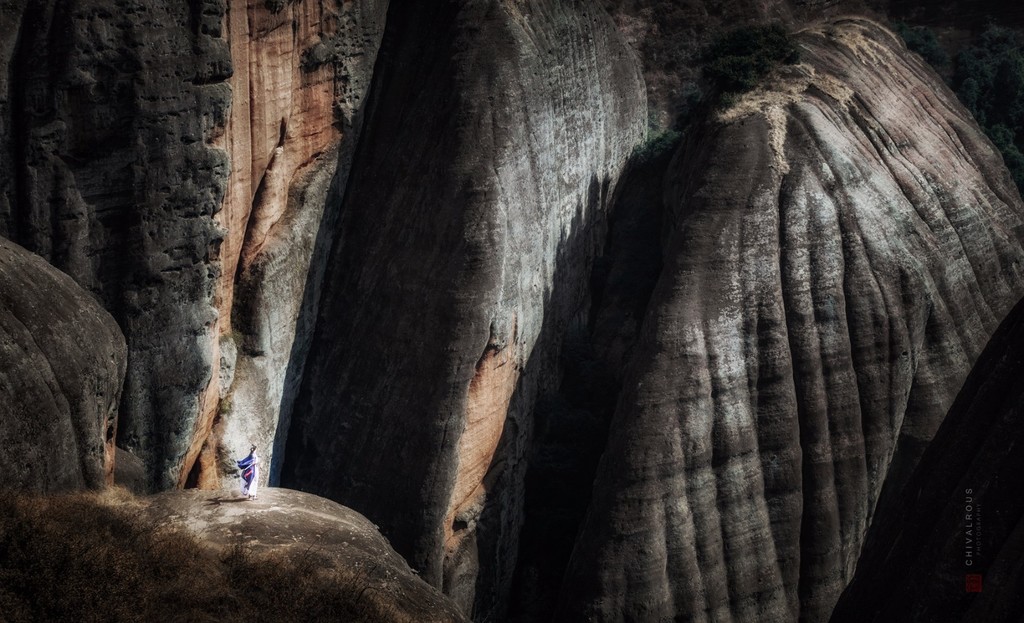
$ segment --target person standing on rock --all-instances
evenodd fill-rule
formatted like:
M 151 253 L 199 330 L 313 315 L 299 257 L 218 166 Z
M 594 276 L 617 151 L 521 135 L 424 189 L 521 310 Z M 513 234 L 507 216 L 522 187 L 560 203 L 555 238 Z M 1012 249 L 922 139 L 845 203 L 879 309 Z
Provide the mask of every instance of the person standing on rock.
M 255 500 L 257 495 L 259 460 L 256 450 L 256 446 L 252 445 L 248 456 L 236 462 L 242 471 L 242 494 L 251 500 Z

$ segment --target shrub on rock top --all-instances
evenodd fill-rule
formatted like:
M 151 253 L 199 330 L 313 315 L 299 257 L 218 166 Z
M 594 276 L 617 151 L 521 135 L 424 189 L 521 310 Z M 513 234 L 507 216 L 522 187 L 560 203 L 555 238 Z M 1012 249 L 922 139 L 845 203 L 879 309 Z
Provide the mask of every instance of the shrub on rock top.
M 755 88 L 775 69 L 781 65 L 798 63 L 800 56 L 799 51 L 781 25 L 740 27 L 725 34 L 710 45 L 702 56 L 702 67 L 703 77 L 722 94 L 741 93 Z

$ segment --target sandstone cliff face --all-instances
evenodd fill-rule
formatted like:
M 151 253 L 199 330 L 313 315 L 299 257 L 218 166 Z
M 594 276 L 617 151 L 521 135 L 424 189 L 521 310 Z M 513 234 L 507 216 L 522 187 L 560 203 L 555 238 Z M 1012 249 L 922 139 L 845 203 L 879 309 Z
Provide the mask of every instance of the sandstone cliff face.
M 610 236 L 607 219 L 629 153 L 642 138 L 647 115 L 640 69 L 621 38 L 661 37 L 679 46 L 673 67 L 646 55 L 656 112 L 665 113 L 693 74 L 692 55 L 712 32 L 739 19 L 790 21 L 862 3 L 821 1 L 670 2 L 671 20 L 651 19 L 657 1 L 611 2 L 616 22 L 588 3 L 565 0 L 415 3 L 307 0 L 0 0 L 0 165 L 0 232 L 36 251 L 100 298 L 125 331 L 129 363 L 116 439 L 125 449 L 124 480 L 151 489 L 226 485 L 227 459 L 258 443 L 270 478 L 342 501 L 371 517 L 424 578 L 481 621 L 504 617 L 516 567 L 524 620 L 549 614 L 583 510 L 591 506 L 560 596 L 565 620 L 824 620 L 851 577 L 873 516 L 883 523 L 863 565 L 884 554 L 903 488 L 989 334 L 1024 289 L 1022 205 L 996 154 L 949 92 L 886 31 L 859 19 L 808 29 L 798 35 L 805 59 L 771 88 L 747 95 L 696 130 L 671 168 L 665 200 L 644 208 L 660 182 L 641 177 Z M 108 482 L 122 355 L 107 319 L 70 293 L 66 307 L 97 325 L 102 349 L 48 340 L 53 327 L 78 320 L 22 317 L 43 304 L 23 288 L 22 255 L 0 248 L 0 295 L 9 297 L 10 392 L 21 391 L 0 433 L 17 486 L 47 490 Z M 44 461 L 22 405 L 31 399 L 45 406 L 43 448 L 81 462 Z M 670 22 L 693 25 L 676 39 L 654 31 Z M 918 606 L 889 597 L 878 617 Z M 927 532 L 949 547 L 948 524 Z M 591 472 L 609 440 L 596 484 Z M 857 594 L 880 594 L 863 579 Z
M 806 30 L 798 36 L 804 60 L 769 89 L 749 93 L 693 134 L 673 165 L 666 192 L 665 262 L 614 418 L 585 527 L 575 548 L 563 595 L 563 617 L 598 620 L 826 620 L 852 572 L 874 510 L 888 508 L 935 431 L 991 331 L 1024 290 L 1024 207 L 997 154 L 935 74 L 906 52 L 894 36 L 868 21 L 846 20 Z
M 125 368 L 126 352 L 124 338 L 113 319 L 92 297 L 69 278 L 37 256 L 0 237 L 0 396 L 0 470 L 3 474 L 5 488 L 43 492 L 102 486 L 112 482 L 114 462 L 114 435 L 117 424 L 117 410 Z
M 831 621 L 952 620 L 970 622 L 1018 621 L 1024 613 L 1022 563 L 1024 536 L 1024 444 L 1024 301 L 1020 302 L 1003 322 L 976 363 L 953 405 L 895 505 L 875 517 L 852 582 L 837 605 Z M 980 592 L 967 592 L 967 574 L 981 575 Z
M 223 473 L 217 456 L 247 454 L 250 443 L 258 444 L 268 464 L 283 441 L 275 442 L 279 432 L 287 429 L 289 413 L 311 335 L 312 320 L 341 199 L 361 125 L 363 104 L 383 30 L 388 2 L 380 0 L 338 3 L 309 0 L 278 4 L 257 0 L 236 0 L 228 4 L 224 37 L 230 44 L 233 73 L 230 80 L 232 103 L 225 131 L 214 143 L 227 151 L 231 167 L 223 208 L 215 217 L 225 235 L 219 249 L 221 276 L 214 297 L 218 312 L 218 345 L 213 378 L 204 397 L 204 408 L 185 459 L 180 482 L 210 488 L 218 486 Z M 263 481 L 271 477 L 271 470 L 264 470 Z
M 540 0 L 518 3 L 443 2 L 440 6 L 392 8 L 368 108 L 371 112 L 351 176 L 310 355 L 288 437 L 282 482 L 345 502 L 377 522 L 395 546 L 431 582 L 481 619 L 501 610 L 513 565 L 522 505 L 522 481 L 532 405 L 539 386 L 548 382 L 558 336 L 583 299 L 589 265 L 613 189 L 629 153 L 643 135 L 645 111 L 638 67 L 603 12 L 580 3 Z
M 224 124 L 230 93 L 222 80 L 231 73 L 226 44 L 218 38 L 223 11 L 213 2 L 80 1 L 27 3 L 18 28 L 18 43 L 10 63 L 10 127 L 15 177 L 1 232 L 38 253 L 98 296 L 117 319 L 127 338 L 130 362 L 120 414 L 118 442 L 139 454 L 146 462 L 154 485 L 174 485 L 200 409 L 200 396 L 210 380 L 217 313 L 211 302 L 218 269 L 210 254 L 220 236 L 212 218 L 221 205 L 227 170 L 226 156 L 204 140 Z
M 315 301 L 325 244 L 332 236 L 320 232 L 327 204 L 339 202 L 387 4 L 381 1 L 268 3 L 260 0 L 202 1 L 83 0 L 34 2 L 6 1 L 0 49 L 7 71 L 0 82 L 0 232 L 46 258 L 100 298 L 126 334 L 131 362 L 125 384 L 118 443 L 144 460 L 152 489 L 189 485 L 218 486 L 217 455 L 238 453 L 256 441 L 270 459 L 287 377 L 304 357 L 303 315 Z

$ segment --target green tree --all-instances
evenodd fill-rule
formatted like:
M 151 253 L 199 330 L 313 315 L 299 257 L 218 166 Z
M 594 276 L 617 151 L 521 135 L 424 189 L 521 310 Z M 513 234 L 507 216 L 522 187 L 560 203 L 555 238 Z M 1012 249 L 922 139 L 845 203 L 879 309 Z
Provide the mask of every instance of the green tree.
M 900 36 L 910 50 L 920 55 L 924 60 L 937 69 L 946 68 L 950 63 L 950 58 L 933 30 L 924 26 L 911 26 L 903 22 L 898 22 L 893 25 L 894 29 Z
M 723 95 L 739 93 L 753 89 L 777 67 L 783 64 L 795 64 L 800 60 L 799 51 L 785 30 L 779 25 L 741 27 L 725 34 L 710 45 L 702 55 L 702 70 L 704 78 Z
M 957 55 L 952 85 L 958 96 L 1002 154 L 1005 162 L 1018 188 L 1024 190 L 1024 37 L 1019 31 L 993 26 L 984 31 L 975 43 Z

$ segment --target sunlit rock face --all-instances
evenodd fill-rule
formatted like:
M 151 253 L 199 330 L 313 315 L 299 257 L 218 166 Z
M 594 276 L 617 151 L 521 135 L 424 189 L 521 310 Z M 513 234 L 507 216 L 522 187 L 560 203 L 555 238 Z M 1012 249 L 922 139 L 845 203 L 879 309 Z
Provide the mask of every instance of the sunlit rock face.
M 539 384 L 554 382 L 549 364 L 558 349 L 555 339 L 584 296 L 592 250 L 602 239 L 600 227 L 625 160 L 644 134 L 646 113 L 639 67 L 603 12 L 584 3 L 538 0 L 518 3 L 441 2 L 391 11 L 367 109 L 371 111 L 350 179 L 310 355 L 288 437 L 281 483 L 340 500 L 370 517 L 424 576 L 482 619 L 500 611 L 514 563 L 531 408 Z
M 218 251 L 222 269 L 214 298 L 219 311 L 217 367 L 184 466 L 191 470 L 186 483 L 214 489 L 232 469 L 228 456 L 244 456 L 255 443 L 269 465 L 281 447 L 309 342 L 322 277 L 363 116 L 362 109 L 383 31 L 388 4 L 386 0 L 334 3 L 311 0 L 273 3 L 262 0 L 234 0 L 228 3 L 223 37 L 229 43 L 233 73 L 229 81 L 233 100 L 223 135 L 217 137 L 213 144 L 226 150 L 231 166 L 223 207 L 215 218 L 225 234 Z M 260 476 L 264 482 L 273 475 L 269 468 Z
M 845 20 L 806 29 L 797 36 L 803 59 L 770 86 L 745 95 L 694 131 L 671 167 L 666 191 L 665 262 L 626 381 L 594 489 L 594 497 L 567 576 L 562 607 L 565 620 L 826 620 L 853 571 L 875 509 L 887 509 L 940 424 L 976 357 L 1007 310 L 1024 292 L 1023 206 L 998 154 L 937 76 L 905 50 L 894 35 L 865 20 Z
M 235 0 L 81 0 L 30 2 L 15 0 L 5 3 L 0 53 L 6 72 L 0 72 L 0 232 L 44 257 L 100 298 L 126 334 L 130 356 L 117 443 L 143 459 L 149 488 L 220 485 L 225 458 L 257 443 L 268 460 L 272 454 L 288 377 L 294 385 L 310 337 L 304 320 L 317 297 L 330 225 L 343 189 L 386 11 L 387 1 L 346 2 Z
M 421 579 L 395 551 L 372 523 L 359 513 L 326 499 L 296 491 L 274 488 L 262 488 L 256 501 L 217 491 L 174 491 L 135 500 L 141 514 L 163 525 L 172 525 L 191 533 L 203 544 L 225 555 L 241 543 L 254 557 L 268 556 L 312 565 L 318 573 L 340 571 L 360 584 L 358 598 L 388 614 L 386 620 L 398 623 L 463 623 L 468 620 L 451 601 Z M 327 591 L 329 576 L 320 575 Z
M 875 516 L 853 579 L 838 603 L 831 619 L 837 623 L 850 621 L 941 620 L 976 622 L 1018 620 L 1024 613 L 1020 597 L 1022 552 L 1024 547 L 1024 481 L 1020 477 L 1024 461 L 1024 301 L 1005 318 L 976 363 L 939 430 L 895 503 Z M 977 575 L 976 585 L 969 586 L 969 576 Z
M 47 492 L 101 486 L 113 482 L 117 408 L 125 371 L 126 351 L 124 338 L 113 319 L 86 290 L 41 258 L 0 237 L 0 397 L 0 468 L 5 489 Z

